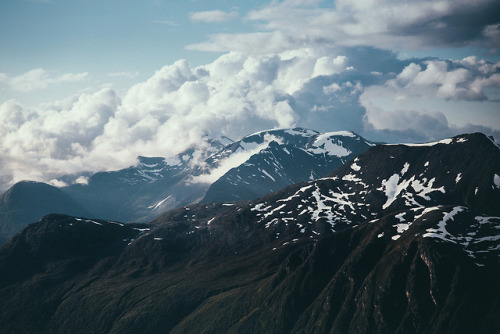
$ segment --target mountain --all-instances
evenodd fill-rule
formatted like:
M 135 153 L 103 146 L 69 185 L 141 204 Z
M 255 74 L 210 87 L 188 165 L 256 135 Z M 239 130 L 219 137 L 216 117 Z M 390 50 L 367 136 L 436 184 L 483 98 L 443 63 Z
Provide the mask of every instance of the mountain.
M 235 155 L 242 151 L 250 151 L 256 147 L 262 147 L 262 143 L 269 143 L 243 163 L 231 169 L 221 177 L 211 184 L 202 202 L 218 202 L 254 199 L 296 183 L 316 179 L 324 176 L 366 150 L 375 144 L 351 132 L 345 131 L 340 132 L 320 133 L 306 129 L 296 128 L 294 129 L 264 131 L 248 136 L 229 146 L 221 152 L 209 158 L 209 163 L 221 160 L 228 156 Z
M 433 143 L 417 145 L 380 145 L 370 149 L 324 178 L 291 186 L 258 199 L 244 202 L 199 204 L 170 211 L 143 225 L 51 215 L 29 226 L 0 248 L 0 332 L 77 333 L 376 333 L 500 333 L 500 288 L 497 283 L 500 272 L 500 148 L 483 134 L 468 134 Z
M 0 196 L 0 245 L 9 239 L 8 238 L 16 233 L 30 223 L 37 221 L 42 217 L 50 213 L 62 213 L 80 216 L 88 216 L 90 213 L 86 210 L 77 202 L 58 188 L 39 182 L 24 181 L 16 184 Z
M 139 157 L 137 165 L 122 170 L 96 173 L 89 178 L 87 184 L 73 184 L 61 189 L 84 206 L 98 218 L 126 221 L 146 221 L 169 209 L 196 202 L 200 200 L 207 186 L 203 184 L 190 183 L 188 181 L 192 175 L 197 173 L 200 168 L 196 161 L 203 161 L 209 156 L 220 151 L 231 141 L 227 138 L 210 139 L 198 147 L 191 148 L 175 156 L 169 158 L 155 157 Z
M 65 207 L 63 201 L 54 212 L 51 206 L 32 212 L 29 205 L 23 207 L 24 215 L 32 220 L 22 219 L 14 224 L 7 222 L 8 226 L 17 226 L 17 228 L 1 228 L 6 231 L 2 234 L 5 240 L 27 224 L 38 220 L 44 215 L 50 213 L 61 213 L 73 215 L 77 212 L 86 212 L 86 216 L 98 217 L 104 219 L 122 221 L 147 222 L 165 211 L 186 205 L 202 202 L 219 202 L 249 199 L 254 199 L 292 184 L 325 176 L 333 170 L 375 144 L 351 132 L 320 133 L 306 129 L 296 128 L 264 131 L 247 136 L 236 142 L 224 137 L 212 139 L 170 158 L 154 157 L 139 157 L 136 165 L 122 170 L 96 173 L 82 182 L 83 177 L 76 183 L 60 188 L 71 201 L 77 203 L 86 211 L 74 211 L 72 206 Z M 62 180 L 76 180 L 77 176 L 61 176 Z M 6 205 L 4 210 L 10 210 Z M 0 219 L 0 226 L 4 223 Z
M 200 202 L 231 201 L 246 199 L 254 199 L 292 184 L 324 176 L 347 161 L 366 150 L 374 144 L 350 132 L 322 133 L 306 129 L 288 129 L 268 130 L 247 136 L 234 143 L 226 138 L 208 141 L 208 144 L 198 149 L 190 149 L 170 158 L 153 158 L 139 157 L 139 164 L 123 170 L 94 174 L 89 180 L 87 185 L 76 184 L 62 189 L 99 218 L 125 221 L 147 221 L 170 209 Z

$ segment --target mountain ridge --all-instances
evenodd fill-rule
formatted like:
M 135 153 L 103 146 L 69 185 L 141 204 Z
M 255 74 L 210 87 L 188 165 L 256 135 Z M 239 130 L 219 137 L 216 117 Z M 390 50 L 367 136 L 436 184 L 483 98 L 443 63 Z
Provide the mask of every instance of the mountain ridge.
M 320 133 L 309 129 L 295 128 L 267 130 L 252 134 L 234 142 L 224 137 L 210 139 L 198 149 L 192 148 L 168 158 L 158 157 L 139 157 L 137 165 L 116 171 L 98 172 L 85 179 L 72 176 L 74 184 L 60 188 L 67 196 L 84 208 L 87 216 L 111 220 L 145 222 L 170 209 L 200 202 L 230 201 L 256 198 L 294 183 L 323 176 L 374 144 L 350 132 L 342 132 Z M 6 216 L 6 221 L 0 224 L 20 227 L 38 220 L 45 214 L 56 213 L 75 214 L 75 210 L 59 208 L 56 212 L 49 206 L 36 215 Z M 20 229 L 7 229 L 3 236 L 5 240 Z M 301 168 L 296 168 L 297 159 L 290 155 L 290 151 L 299 154 Z
M 376 146 L 324 178 L 291 186 L 255 200 L 232 203 L 212 203 L 183 207 L 161 214 L 142 230 L 138 226 L 63 216 L 50 216 L 24 230 L 0 249 L 0 271 L 8 273 L 9 264 L 40 257 L 31 244 L 55 234 L 63 239 L 76 225 L 85 231 L 97 249 L 113 243 L 92 236 L 102 228 L 117 231 L 110 236 L 119 246 L 114 253 L 84 253 L 69 263 L 54 255 L 45 258 L 38 270 L 19 279 L 6 277 L 0 284 L 0 293 L 7 312 L 0 312 L 0 328 L 22 331 L 36 323 L 39 332 L 152 333 L 160 332 L 183 333 L 304 333 L 373 333 L 494 333 L 500 331 L 500 290 L 495 283 L 500 272 L 499 203 L 500 187 L 495 181 L 500 173 L 500 149 L 482 134 L 460 135 L 440 143 L 411 146 Z M 81 246 L 61 242 L 61 254 L 75 254 Z M 125 238 L 127 231 L 134 232 L 133 237 Z

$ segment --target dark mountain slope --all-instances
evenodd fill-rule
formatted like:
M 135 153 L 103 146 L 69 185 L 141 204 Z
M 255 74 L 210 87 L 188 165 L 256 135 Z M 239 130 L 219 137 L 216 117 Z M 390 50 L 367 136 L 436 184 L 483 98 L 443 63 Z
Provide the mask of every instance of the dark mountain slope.
M 11 236 L 23 228 L 28 224 L 37 221 L 44 216 L 50 213 L 62 213 L 80 216 L 88 216 L 89 212 L 73 199 L 58 188 L 40 182 L 25 181 L 17 183 L 0 197 L 0 244 L 2 244 Z
M 500 242 L 498 208 L 499 148 L 482 134 L 458 136 L 433 146 L 385 146 L 373 148 L 326 178 L 290 187 L 255 201 L 233 204 L 206 204 L 177 209 L 160 216 L 150 224 L 151 230 L 140 231 L 134 226 L 98 221 L 102 225 L 65 216 L 49 216 L 39 223 L 31 225 L 0 249 L 0 273 L 8 273 L 0 284 L 0 330 L 8 332 L 70 333 L 346 333 L 500 333 L 500 289 L 497 283 L 500 272 Z M 13 263 L 29 263 L 30 271 L 14 275 L 10 274 Z M 86 248 L 76 242 L 56 242 L 84 233 Z M 473 164 L 464 162 L 464 157 L 473 154 Z M 43 251 L 56 243 L 56 252 Z

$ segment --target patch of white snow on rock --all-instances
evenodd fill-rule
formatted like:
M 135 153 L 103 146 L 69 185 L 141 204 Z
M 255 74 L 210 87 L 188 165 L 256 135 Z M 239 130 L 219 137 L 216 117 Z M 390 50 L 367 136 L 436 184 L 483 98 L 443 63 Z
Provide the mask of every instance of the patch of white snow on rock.
M 497 189 L 500 189 L 500 176 L 496 174 L 494 174 L 493 182 Z

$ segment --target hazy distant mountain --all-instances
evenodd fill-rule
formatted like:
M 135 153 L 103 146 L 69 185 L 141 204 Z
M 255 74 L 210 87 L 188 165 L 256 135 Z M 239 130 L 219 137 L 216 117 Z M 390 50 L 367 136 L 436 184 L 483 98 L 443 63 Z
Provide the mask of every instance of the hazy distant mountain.
M 191 183 L 189 181 L 193 174 L 199 173 L 200 168 L 199 164 L 211 155 L 217 153 L 232 141 L 226 138 L 217 138 L 219 139 L 208 140 L 206 145 L 196 148 L 192 148 L 175 156 L 169 158 L 153 157 L 140 157 L 137 165 L 122 170 L 107 172 L 102 172 L 92 175 L 88 180 L 88 184 L 74 184 L 61 189 L 74 198 L 93 213 L 94 217 L 125 221 L 146 221 L 169 209 L 196 202 L 201 199 L 208 186 L 204 184 Z
M 58 188 L 39 182 L 24 181 L 18 183 L 12 187 L 0 197 L 0 244 L 2 244 L 12 235 L 13 235 L 30 223 L 37 221 L 42 217 L 50 213 L 62 213 L 79 216 L 87 216 L 91 214 L 73 199 Z
M 498 284 L 500 267 L 500 148 L 483 134 L 470 134 L 423 145 L 380 145 L 370 149 L 324 178 L 295 185 L 255 200 L 237 203 L 203 204 L 173 210 L 144 225 L 122 225 L 113 222 L 52 215 L 26 228 L 0 249 L 0 293 L 0 329 L 5 332 L 116 333 L 427 333 L 498 333 L 500 329 L 500 288 Z

